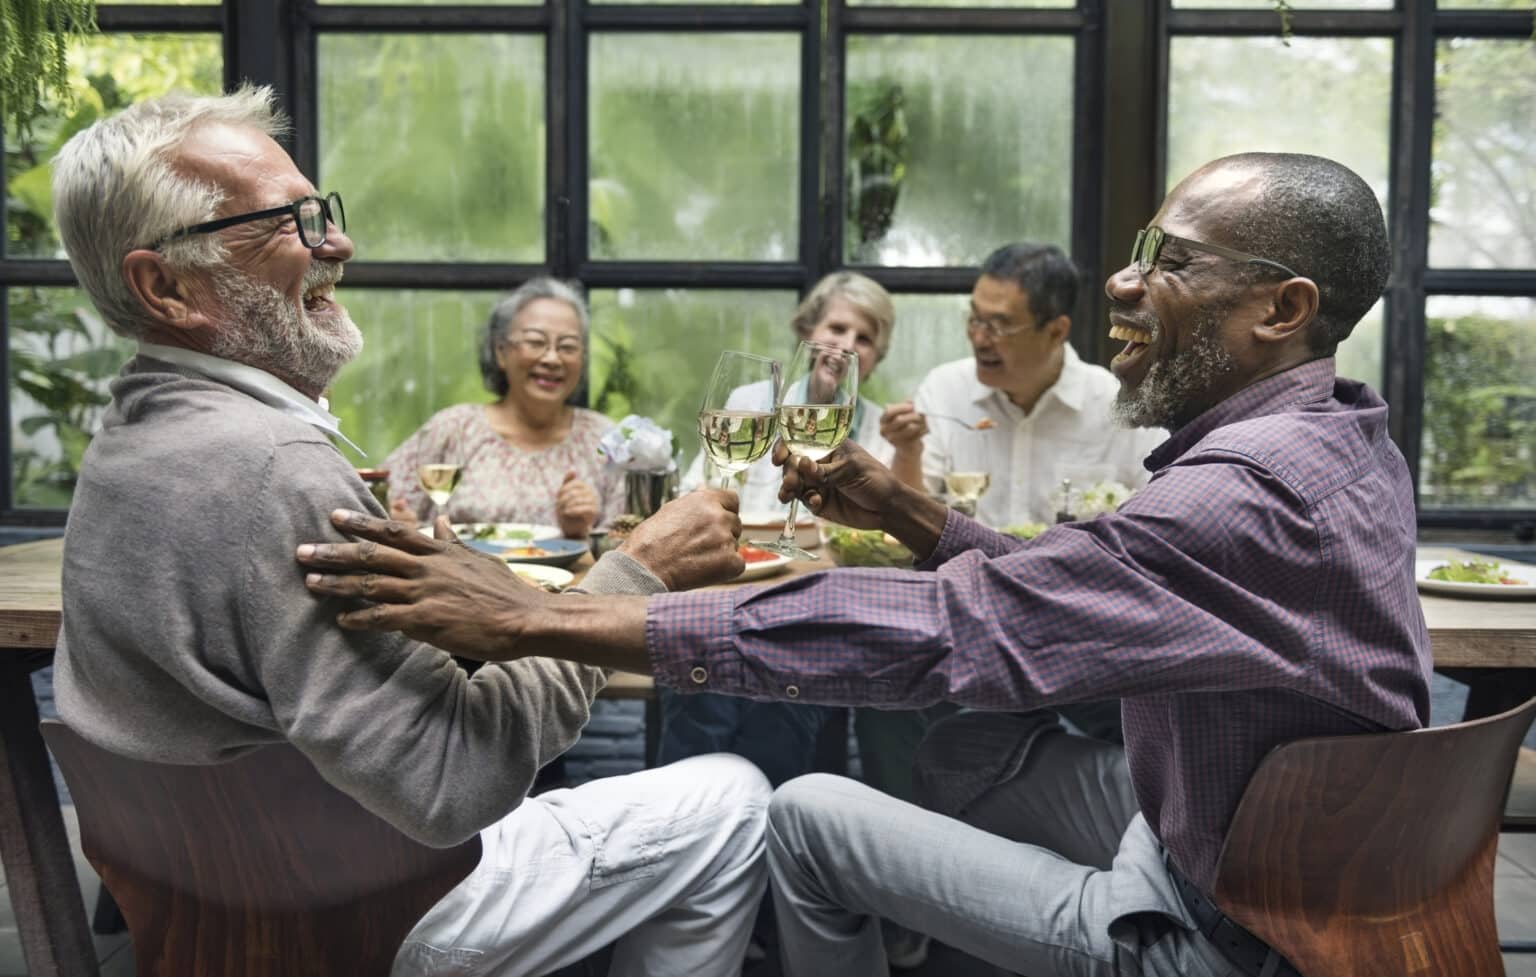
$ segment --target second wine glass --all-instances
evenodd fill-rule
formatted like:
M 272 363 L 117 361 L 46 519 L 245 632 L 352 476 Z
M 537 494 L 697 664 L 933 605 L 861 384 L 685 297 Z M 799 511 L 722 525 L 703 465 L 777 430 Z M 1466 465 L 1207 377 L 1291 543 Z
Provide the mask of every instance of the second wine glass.
M 728 349 L 720 354 L 699 412 L 699 432 L 707 461 L 722 475 L 721 488 L 730 488 L 731 478 L 749 467 L 767 453 L 773 442 L 777 423 L 775 411 L 780 397 L 780 365 L 776 360 Z
M 421 486 L 435 505 L 435 515 L 448 516 L 448 503 L 461 478 L 462 466 L 455 462 L 422 463 L 418 468 L 418 476 Z
M 859 365 L 857 353 L 837 347 L 801 341 L 785 378 L 784 392 L 778 408 L 779 435 L 791 453 L 819 461 L 833 451 L 849 434 L 857 401 Z M 798 514 L 797 498 L 791 500 L 784 528 L 779 537 L 774 541 L 753 542 L 755 546 L 796 558 L 815 560 L 818 556 L 795 545 L 795 524 Z

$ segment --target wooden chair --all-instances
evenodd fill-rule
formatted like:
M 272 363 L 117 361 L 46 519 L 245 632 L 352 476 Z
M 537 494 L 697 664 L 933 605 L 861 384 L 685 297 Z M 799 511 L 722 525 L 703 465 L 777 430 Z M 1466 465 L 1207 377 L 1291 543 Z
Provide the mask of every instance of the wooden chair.
M 60 766 L 76 803 L 84 852 L 121 909 L 130 930 L 138 977 L 366 977 L 386 975 L 403 940 L 417 919 L 477 865 L 481 849 L 478 837 L 450 849 L 432 849 L 409 839 L 325 781 L 303 755 L 287 744 L 263 747 L 230 762 L 208 766 L 175 766 L 131 760 L 90 744 L 59 721 L 43 721 L 43 735 Z
M 1265 758 L 1245 791 L 1227 835 L 1217 868 L 1214 901 L 1227 915 L 1273 947 L 1307 977 L 1486 977 L 1503 974 L 1493 904 L 1494 863 L 1503 808 L 1517 751 L 1536 710 L 1536 698 L 1515 709 L 1484 719 L 1405 733 L 1305 739 L 1278 747 Z

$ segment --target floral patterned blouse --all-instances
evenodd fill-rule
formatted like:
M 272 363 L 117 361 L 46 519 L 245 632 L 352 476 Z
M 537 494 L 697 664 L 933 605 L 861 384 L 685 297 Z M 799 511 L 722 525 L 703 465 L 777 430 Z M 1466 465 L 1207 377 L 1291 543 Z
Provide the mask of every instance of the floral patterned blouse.
M 435 516 L 434 505 L 418 482 L 417 467 L 422 464 L 457 460 L 463 467 L 461 480 L 449 503 L 449 516 L 452 522 L 519 522 L 556 525 L 555 498 L 566 473 L 571 471 L 594 488 L 599 498 L 599 527 L 625 509 L 624 472 L 608 469 L 597 448 L 600 438 L 614 423 L 597 412 L 576 407 L 569 436 L 559 444 L 534 452 L 515 446 L 491 429 L 485 404 L 466 403 L 449 407 L 436 414 L 386 458 L 391 499 L 402 499 L 423 523 Z

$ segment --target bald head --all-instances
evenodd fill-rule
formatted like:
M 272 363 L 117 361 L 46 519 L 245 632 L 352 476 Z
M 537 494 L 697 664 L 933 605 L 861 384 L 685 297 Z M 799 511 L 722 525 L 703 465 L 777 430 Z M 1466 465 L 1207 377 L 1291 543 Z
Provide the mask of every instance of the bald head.
M 1187 178 L 1175 194 L 1184 208 L 1213 207 L 1223 214 L 1223 244 L 1283 264 L 1317 284 L 1320 306 L 1308 338 L 1315 352 L 1329 354 L 1381 296 L 1390 274 L 1390 251 L 1383 215 L 1374 193 L 1361 177 L 1341 164 L 1322 157 L 1287 153 L 1246 153 L 1214 160 Z M 1263 266 L 1249 266 L 1248 274 L 1264 274 Z

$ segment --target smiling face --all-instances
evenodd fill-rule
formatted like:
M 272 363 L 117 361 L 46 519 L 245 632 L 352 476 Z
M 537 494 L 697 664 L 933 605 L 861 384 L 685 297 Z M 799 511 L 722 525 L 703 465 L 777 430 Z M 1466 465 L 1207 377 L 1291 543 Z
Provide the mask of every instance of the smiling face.
M 200 294 L 199 303 L 216 324 L 207 344 L 210 353 L 267 370 L 313 396 L 325 388 L 339 369 L 359 352 L 363 338 L 344 307 L 335 301 L 334 287 L 353 252 L 351 240 L 336 226 L 328 227 L 325 244 L 313 250 L 304 245 L 292 217 L 278 217 L 238 225 L 216 232 L 229 257 L 224 265 L 188 275 L 189 288 Z M 194 131 L 182 145 L 177 167 L 190 176 L 222 187 L 226 196 L 215 217 L 239 214 L 278 206 L 317 192 L 278 144 L 257 129 L 208 124 Z
M 1176 429 L 1263 374 L 1270 350 L 1255 341 L 1254 330 L 1264 322 L 1269 309 L 1264 281 L 1252 281 L 1246 266 L 1219 256 L 1168 243 L 1154 266 L 1144 276 L 1132 263 L 1114 274 L 1106 281 L 1111 337 L 1127 343 L 1110 364 L 1122 386 L 1115 406 L 1124 423 Z M 1261 179 L 1251 168 L 1213 166 L 1197 171 L 1172 191 L 1153 221 L 1171 235 L 1232 247 L 1222 229 L 1231 226 L 1261 187 Z
M 861 386 L 874 371 L 879 362 L 878 329 L 874 322 L 845 298 L 837 296 L 828 300 L 821 316 L 805 337 L 807 341 L 857 353 L 859 364 L 859 379 Z
M 975 357 L 977 380 L 984 385 L 1002 390 L 1017 401 L 1031 402 L 1060 375 L 1062 350 L 1071 323 L 1064 314 L 1044 324 L 1038 323 L 1030 307 L 1029 293 L 1013 282 L 983 274 L 973 288 L 970 304 L 970 320 L 974 323 L 992 323 L 999 330 L 1009 334 L 994 337 L 988 329 L 968 327 L 968 337 Z
M 527 303 L 508 326 L 506 336 L 496 347 L 496 361 L 508 381 L 507 400 L 526 408 L 545 409 L 563 403 L 580 383 L 585 347 L 579 314 L 567 302 L 552 298 L 540 298 Z

